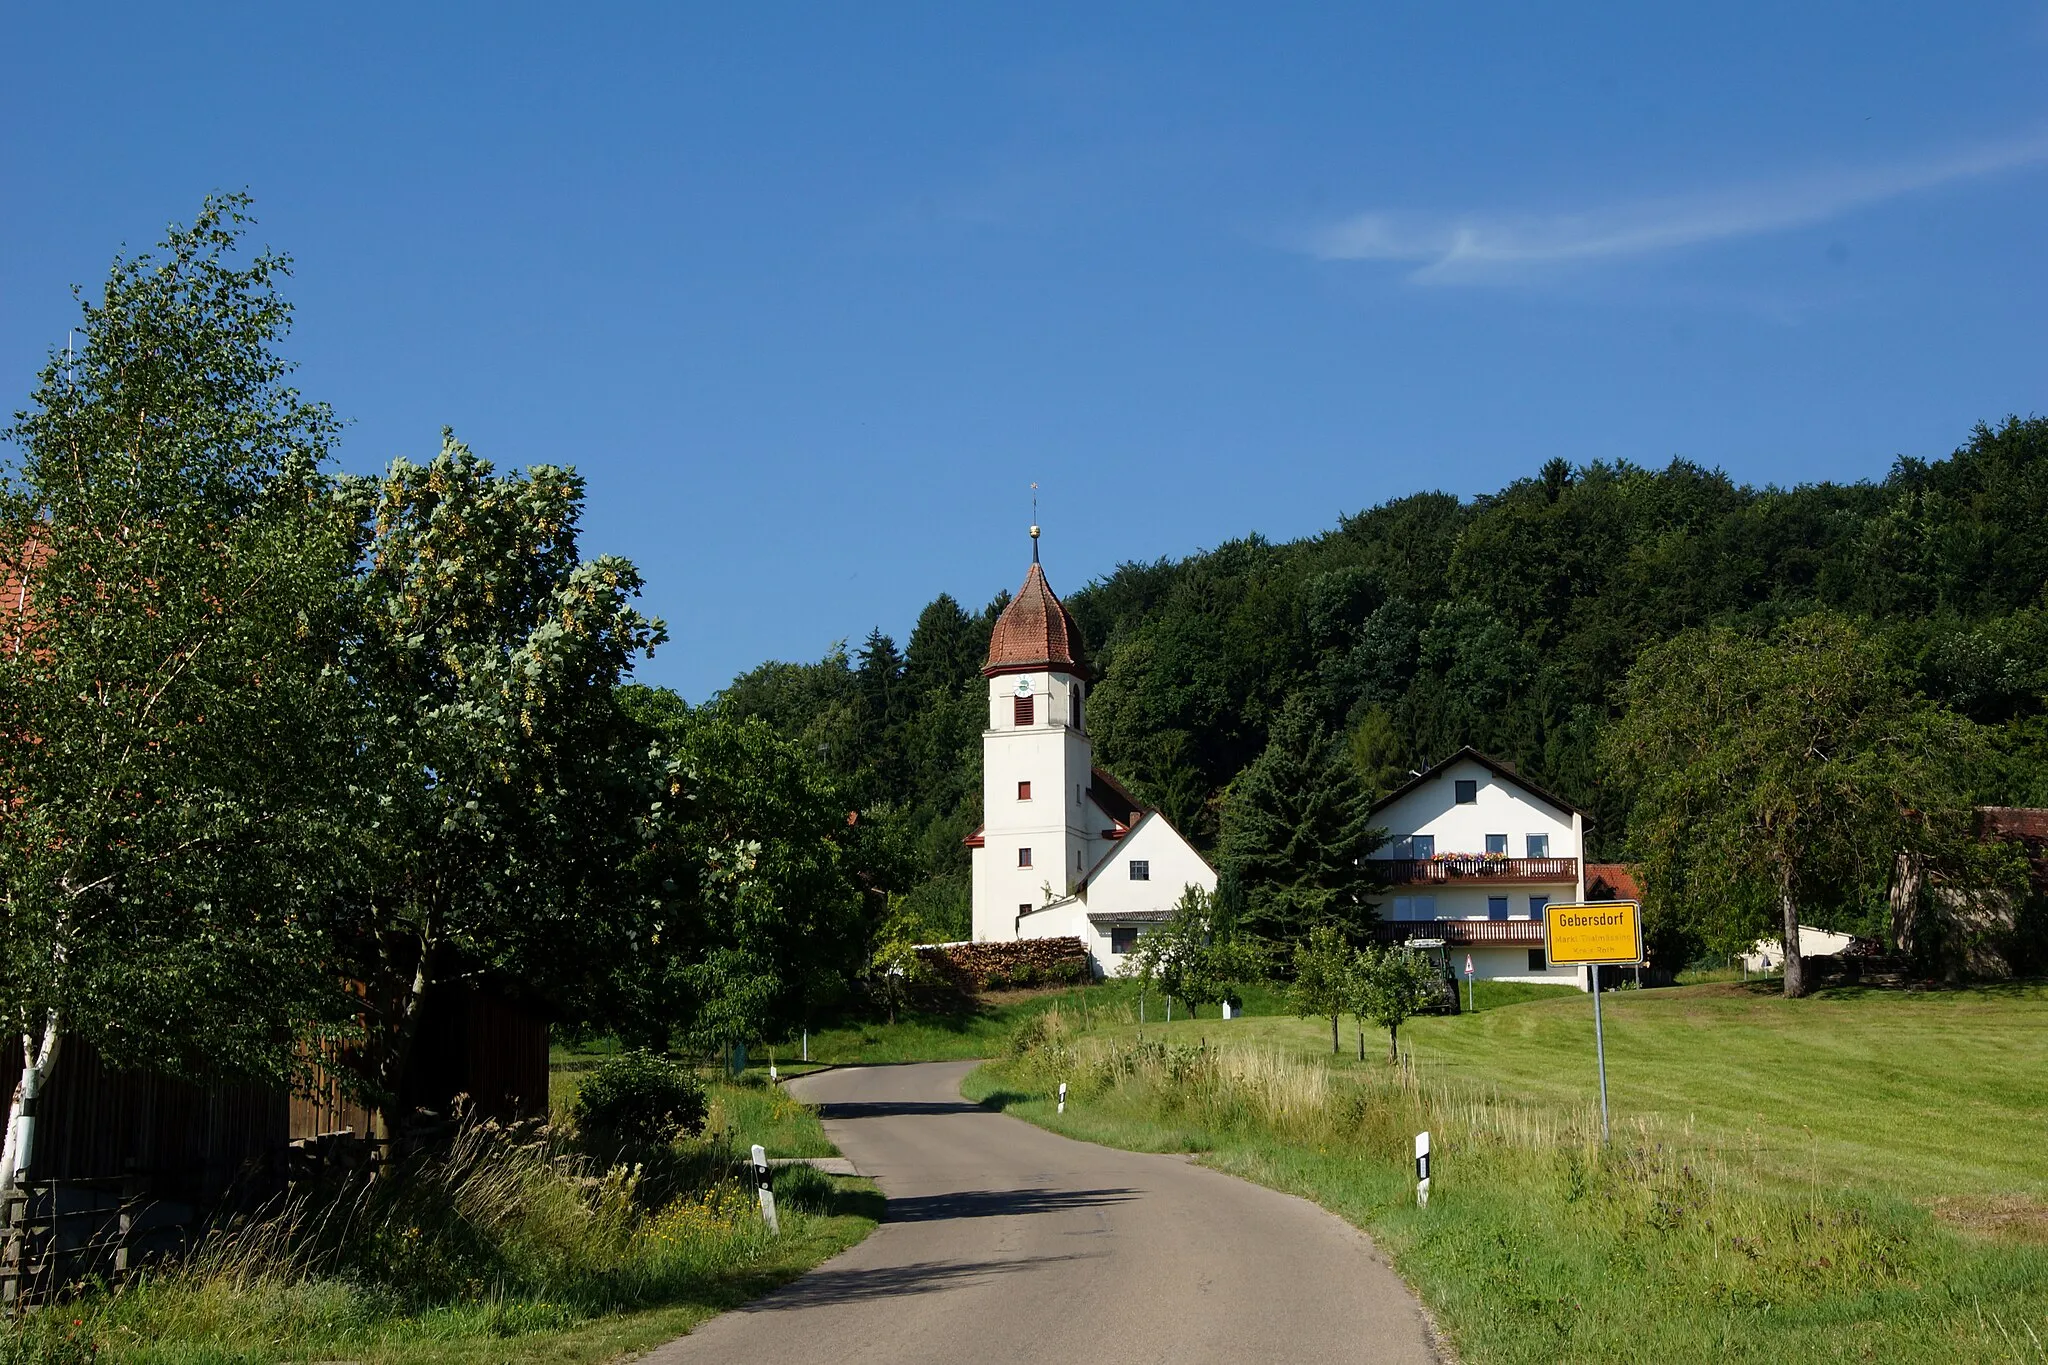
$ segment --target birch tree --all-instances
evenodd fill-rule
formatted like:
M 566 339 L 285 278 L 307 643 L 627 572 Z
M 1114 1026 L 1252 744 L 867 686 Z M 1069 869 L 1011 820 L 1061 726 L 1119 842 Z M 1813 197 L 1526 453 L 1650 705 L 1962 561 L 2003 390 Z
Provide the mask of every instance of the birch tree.
M 97 300 L 84 299 L 76 349 L 53 352 L 8 434 L 17 453 L 0 481 L 0 559 L 11 581 L 0 648 L 0 1013 L 22 1049 L 23 1076 L 10 1101 L 0 1183 L 33 1165 L 33 1104 L 76 1039 L 89 1043 L 111 1064 L 195 1077 L 227 1074 L 284 1081 L 301 1065 L 303 1041 L 335 1016 L 339 996 L 324 969 L 316 907 L 335 762 L 330 616 L 347 549 L 323 500 L 320 467 L 336 427 L 329 410 L 294 391 L 277 350 L 292 312 L 277 290 L 289 258 L 240 253 L 246 198 L 210 199 L 191 227 L 173 227 L 156 253 L 116 259 Z

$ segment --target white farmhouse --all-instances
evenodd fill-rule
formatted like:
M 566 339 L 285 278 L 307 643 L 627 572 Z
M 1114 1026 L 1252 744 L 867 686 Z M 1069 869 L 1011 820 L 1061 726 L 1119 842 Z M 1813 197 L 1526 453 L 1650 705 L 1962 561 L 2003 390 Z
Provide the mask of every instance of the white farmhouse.
M 1213 892 L 1216 872 L 1161 814 L 1143 805 L 1092 762 L 1092 742 L 1084 725 L 1090 675 L 1078 629 L 1045 580 L 1037 555 L 1038 527 L 1032 527 L 1033 561 L 1021 589 L 995 623 L 985 667 L 989 707 L 984 737 L 984 823 L 964 841 L 972 850 L 972 934 L 977 943 L 1078 936 L 1087 947 L 1097 974 L 1115 973 L 1143 929 L 1164 919 L 1189 884 Z
M 1586 985 L 1584 969 L 1551 967 L 1545 957 L 1544 908 L 1548 903 L 1585 900 L 1584 812 L 1468 746 L 1422 773 L 1375 804 L 1372 822 L 1390 833 L 1374 864 L 1389 887 L 1380 904 L 1384 935 L 1395 940 L 1443 939 L 1454 970 L 1462 977 L 1468 956 L 1478 979 Z

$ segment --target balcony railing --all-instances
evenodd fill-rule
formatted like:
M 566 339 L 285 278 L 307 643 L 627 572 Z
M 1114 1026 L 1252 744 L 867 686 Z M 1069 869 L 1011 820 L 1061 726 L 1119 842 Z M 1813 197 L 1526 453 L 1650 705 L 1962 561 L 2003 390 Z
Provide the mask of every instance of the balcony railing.
M 1386 942 L 1401 942 L 1419 938 L 1440 939 L 1451 945 L 1489 944 L 1513 946 L 1542 947 L 1545 943 L 1544 921 L 1526 919 L 1500 920 L 1453 919 L 1420 921 L 1382 921 L 1374 927 L 1376 938 Z
M 1386 877 L 1390 885 L 1440 884 L 1470 879 L 1509 883 L 1575 883 L 1578 875 L 1578 860 L 1574 858 L 1518 858 L 1450 855 L 1427 860 L 1413 859 L 1370 859 L 1372 868 Z

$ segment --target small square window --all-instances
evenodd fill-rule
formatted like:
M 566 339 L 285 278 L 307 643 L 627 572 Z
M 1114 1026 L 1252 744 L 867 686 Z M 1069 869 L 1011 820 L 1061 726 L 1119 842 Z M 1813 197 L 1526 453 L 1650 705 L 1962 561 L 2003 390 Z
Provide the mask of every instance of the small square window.
M 1492 855 L 1506 856 L 1508 849 L 1508 836 L 1504 834 L 1488 834 L 1484 836 L 1485 842 L 1485 853 Z
M 1018 912 L 1020 916 L 1030 913 L 1032 907 L 1027 903 L 1020 903 L 1018 907 Z
M 1550 857 L 1549 834 L 1531 834 L 1526 837 L 1526 857 L 1533 859 L 1546 858 Z
M 1457 804 L 1471 804 L 1476 802 L 1477 780 L 1455 780 L 1454 785 L 1454 799 Z
M 1112 927 L 1110 951 L 1116 955 L 1127 955 L 1136 949 L 1139 932 L 1135 927 Z
M 1149 860 L 1134 860 L 1129 861 L 1129 879 L 1135 881 L 1149 881 Z
M 1035 697 L 1029 696 L 1013 697 L 1013 725 L 1019 728 L 1029 727 L 1035 724 Z
M 1027 868 L 1033 865 L 1032 849 L 1028 847 L 1020 847 L 1018 851 L 1018 867 Z
M 1533 972 L 1547 971 L 1547 960 L 1544 948 L 1530 948 L 1528 952 L 1528 969 Z
M 1018 781 L 1017 786 L 1017 799 L 1021 801 L 1027 801 L 1032 798 L 1031 781 Z
M 1435 857 L 1434 835 L 1415 835 L 1409 841 L 1410 855 L 1414 860 L 1429 861 Z
M 1488 920 L 1504 921 L 1509 918 L 1508 908 L 1509 902 L 1507 896 L 1490 896 L 1488 900 Z

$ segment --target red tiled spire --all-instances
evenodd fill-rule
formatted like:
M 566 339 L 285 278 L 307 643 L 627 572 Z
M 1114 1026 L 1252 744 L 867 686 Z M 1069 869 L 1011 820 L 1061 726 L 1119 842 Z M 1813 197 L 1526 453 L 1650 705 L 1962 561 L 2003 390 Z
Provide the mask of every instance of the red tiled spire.
M 983 674 L 988 676 L 1047 668 L 1068 673 L 1086 679 L 1089 675 L 1080 633 L 1073 619 L 1049 587 L 1035 556 L 1023 585 L 995 622 Z

